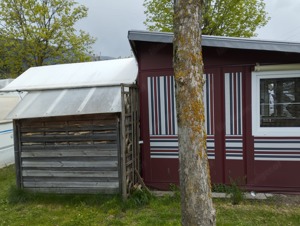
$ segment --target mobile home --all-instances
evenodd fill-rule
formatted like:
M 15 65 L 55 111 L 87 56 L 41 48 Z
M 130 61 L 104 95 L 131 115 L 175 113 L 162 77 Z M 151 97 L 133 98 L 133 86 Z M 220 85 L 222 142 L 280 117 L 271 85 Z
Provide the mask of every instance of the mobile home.
M 246 188 L 250 190 L 294 192 L 300 192 L 300 180 L 298 174 L 300 167 L 300 43 L 268 41 L 253 39 L 207 36 L 202 35 L 202 43 L 204 66 L 204 74 L 206 81 L 204 88 L 206 113 L 207 151 L 210 165 L 212 182 L 229 184 L 231 180 L 242 180 Z M 151 187 L 167 190 L 170 184 L 179 184 L 178 139 L 176 117 L 174 72 L 172 63 L 173 51 L 173 33 L 136 31 L 132 30 L 128 34 L 129 41 L 139 66 L 138 81 L 140 98 L 141 132 L 142 174 L 146 184 Z

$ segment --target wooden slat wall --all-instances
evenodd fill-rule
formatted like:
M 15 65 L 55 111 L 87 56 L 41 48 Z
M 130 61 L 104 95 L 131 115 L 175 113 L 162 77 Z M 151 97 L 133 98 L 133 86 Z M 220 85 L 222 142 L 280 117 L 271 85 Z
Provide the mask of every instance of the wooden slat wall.
M 15 134 L 20 144 L 16 146 L 17 170 L 17 181 L 20 187 L 34 191 L 68 193 L 120 193 L 119 150 L 119 130 L 118 115 L 114 114 L 105 115 L 88 115 L 46 118 L 32 119 L 24 119 L 15 121 L 17 131 Z
M 139 178 L 140 168 L 139 140 L 139 105 L 138 90 L 136 86 L 127 86 L 123 85 L 122 88 L 122 112 L 121 119 L 122 137 L 121 142 L 122 146 L 121 150 L 122 168 L 122 195 L 123 199 L 127 198 L 135 184 L 139 183 L 138 178 Z

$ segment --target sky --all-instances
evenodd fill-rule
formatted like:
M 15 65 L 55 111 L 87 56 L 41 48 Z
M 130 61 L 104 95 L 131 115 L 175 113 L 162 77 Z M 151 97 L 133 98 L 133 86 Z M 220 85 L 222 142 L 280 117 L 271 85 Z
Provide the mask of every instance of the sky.
M 143 24 L 146 18 L 144 14 L 143 0 L 77 0 L 78 3 L 86 6 L 89 8 L 88 17 L 80 21 L 77 26 L 91 35 L 97 38 L 97 40 L 93 48 L 96 55 L 116 57 L 127 57 L 132 55 L 127 37 L 128 31 L 131 30 L 147 30 Z
M 78 22 L 77 28 L 85 31 L 97 39 L 97 40 L 93 47 L 95 55 L 117 57 L 127 57 L 132 55 L 127 37 L 128 30 L 147 30 L 143 22 L 145 21 L 146 17 L 144 13 L 143 0 L 77 0 L 78 3 L 87 6 L 89 9 L 87 18 L 85 18 Z M 264 0 L 266 4 L 266 10 L 271 18 L 266 26 L 257 30 L 258 35 L 256 38 L 261 39 L 283 41 L 300 42 L 300 0 Z

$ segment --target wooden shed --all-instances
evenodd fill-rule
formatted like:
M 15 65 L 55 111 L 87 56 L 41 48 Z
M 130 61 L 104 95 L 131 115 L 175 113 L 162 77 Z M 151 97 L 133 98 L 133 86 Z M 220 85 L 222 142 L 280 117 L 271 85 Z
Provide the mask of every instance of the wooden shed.
M 212 182 L 230 184 L 230 179 L 242 181 L 248 190 L 263 191 L 300 192 L 300 181 L 298 173 L 300 169 L 300 43 L 295 43 L 224 37 L 203 36 L 202 44 L 206 84 L 204 88 L 205 96 L 204 101 L 206 109 L 207 151 L 210 165 Z M 128 38 L 139 65 L 138 82 L 140 99 L 141 129 L 141 138 L 144 142 L 141 147 L 142 159 L 142 176 L 148 186 L 160 189 L 168 189 L 171 184 L 179 184 L 178 140 L 175 99 L 174 92 L 175 88 L 174 75 L 172 63 L 173 51 L 173 33 L 168 33 L 137 31 L 129 31 Z
M 7 117 L 13 119 L 16 169 L 17 173 L 17 186 L 33 191 L 67 193 L 122 193 L 123 197 L 127 196 L 131 188 L 137 181 L 140 167 L 138 138 L 139 134 L 138 118 L 139 118 L 138 96 L 136 82 L 137 66 L 134 58 L 116 60 L 46 66 L 31 68 L 22 74 L 2 91 L 15 91 L 22 92 L 23 99 Z

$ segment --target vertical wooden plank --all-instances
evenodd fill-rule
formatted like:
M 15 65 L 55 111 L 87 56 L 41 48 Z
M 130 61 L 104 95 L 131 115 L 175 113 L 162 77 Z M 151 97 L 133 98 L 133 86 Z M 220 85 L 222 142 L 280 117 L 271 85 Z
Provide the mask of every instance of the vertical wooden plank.
M 130 100 L 129 112 L 127 113 L 130 113 L 129 119 L 131 124 L 131 130 L 130 139 L 132 143 L 131 148 L 131 150 L 127 150 L 131 152 L 131 162 L 132 160 L 131 169 L 131 181 L 134 185 L 135 181 L 135 171 L 134 173 L 135 165 L 135 151 L 135 141 L 134 136 L 135 132 L 134 121 L 134 108 L 133 108 L 135 103 L 134 102 L 133 95 L 133 91 L 132 87 L 129 87 L 129 92 L 128 92 Z
M 121 174 L 120 176 L 121 180 L 122 194 L 122 198 L 125 199 L 127 198 L 126 179 L 126 166 L 125 145 L 126 147 L 125 138 L 125 105 L 124 94 L 125 96 L 124 90 L 124 86 L 122 83 L 121 90 L 121 103 L 122 107 L 121 118 L 121 154 Z
M 13 120 L 13 124 L 14 148 L 15 164 L 16 176 L 16 182 L 17 188 L 23 188 L 22 184 L 21 161 L 21 148 L 20 129 L 20 120 Z
M 135 109 L 136 103 L 135 95 L 135 91 L 134 87 L 130 87 L 132 103 L 131 104 L 131 111 L 132 119 L 131 117 L 132 123 L 132 133 L 133 151 L 132 159 L 133 161 L 133 170 L 132 168 L 133 174 L 133 182 L 135 185 L 136 181 L 136 171 L 135 173 L 136 165 L 136 131 L 136 113 Z
M 116 118 L 117 132 L 117 147 L 118 153 L 117 151 L 118 165 L 118 170 L 119 188 L 119 193 L 122 194 L 123 194 L 122 191 L 123 180 L 122 179 L 122 162 L 121 153 L 122 149 L 121 138 L 122 133 L 120 125 L 120 116 Z
M 137 157 L 138 165 L 137 169 L 140 175 L 141 171 L 141 159 L 140 150 L 141 150 L 140 146 L 139 141 L 141 137 L 140 128 L 140 105 L 139 90 L 137 86 L 136 91 L 136 98 L 137 96 L 136 100 L 137 106 L 136 110 L 137 114 L 137 120 L 136 124 L 137 128 Z
M 139 103 L 138 92 L 138 88 L 136 87 L 133 88 L 134 94 L 134 105 L 135 117 L 134 121 L 135 131 L 134 137 L 135 135 L 135 172 L 139 172 L 137 173 L 140 174 L 139 149 L 139 137 L 140 139 L 139 132 Z M 139 175 L 136 175 L 136 181 L 134 182 L 138 182 Z
M 121 145 L 122 143 L 121 152 L 121 164 L 125 165 L 122 168 L 122 193 L 124 200 L 128 195 L 132 186 L 138 182 L 139 178 L 139 170 L 138 166 L 139 162 L 137 151 L 138 153 L 139 128 L 137 114 L 138 116 L 138 100 L 137 87 L 134 85 L 123 85 L 122 94 L 122 105 L 121 128 Z

